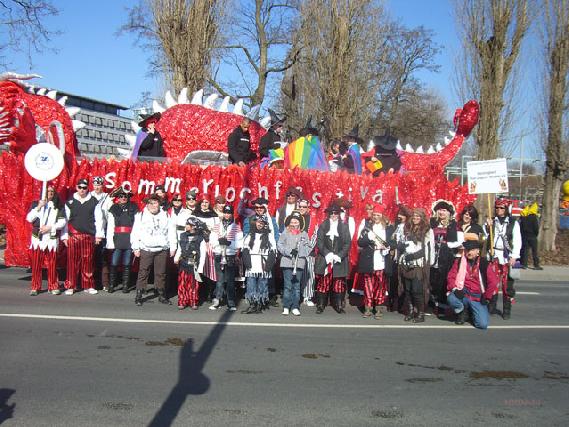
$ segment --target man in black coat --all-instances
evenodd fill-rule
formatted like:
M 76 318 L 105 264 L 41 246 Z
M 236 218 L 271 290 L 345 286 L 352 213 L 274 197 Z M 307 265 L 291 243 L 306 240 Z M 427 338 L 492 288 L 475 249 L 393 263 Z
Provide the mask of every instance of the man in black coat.
M 529 251 L 531 249 L 534 265 L 534 269 L 539 270 L 544 269 L 540 266 L 540 262 L 538 254 L 537 241 L 539 232 L 538 209 L 537 203 L 532 204 L 534 205 L 529 206 L 523 210 L 520 219 L 520 228 L 522 239 L 521 262 L 522 268 L 526 269 L 528 267 Z
M 397 140 L 394 136 L 386 135 L 373 137 L 374 149 L 373 154 L 370 158 L 371 151 L 361 156 L 366 160 L 364 161 L 380 162 L 382 167 L 372 172 L 374 176 L 379 176 L 380 173 L 386 173 L 390 171 L 397 172 L 401 167 L 401 161 L 397 153 L 396 147 L 397 145 Z
M 159 132 L 155 128 L 156 123 L 161 119 L 161 113 L 155 113 L 144 118 L 139 124 L 143 131 L 147 133 L 146 137 L 142 142 L 139 149 L 138 154 L 139 157 L 166 157 L 163 148 L 163 140 Z
M 228 150 L 229 160 L 234 164 L 238 164 L 239 166 L 243 166 L 247 163 L 255 159 L 256 157 L 255 153 L 251 151 L 251 147 L 249 130 L 250 124 L 250 119 L 244 117 L 241 123 L 228 137 Z

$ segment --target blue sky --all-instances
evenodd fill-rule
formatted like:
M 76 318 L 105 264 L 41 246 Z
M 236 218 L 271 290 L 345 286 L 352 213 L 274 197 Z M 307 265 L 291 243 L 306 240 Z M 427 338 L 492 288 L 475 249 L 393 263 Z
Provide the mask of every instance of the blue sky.
M 35 55 L 31 70 L 24 56 L 13 56 L 11 70 L 19 72 L 34 72 L 43 76 L 36 84 L 127 106 L 135 104 L 140 98 L 142 92 L 148 91 L 159 97 L 160 83 L 149 77 L 145 54 L 139 46 L 135 46 L 131 35 L 125 34 L 117 37 L 116 32 L 126 20 L 127 14 L 126 9 L 137 2 L 130 0 L 101 0 L 97 1 L 53 0 L 54 5 L 60 10 L 60 15 L 47 22 L 51 28 L 61 30 L 62 34 L 53 38 L 52 45 L 58 53 L 48 52 Z M 441 67 L 439 74 L 427 72 L 420 74 L 420 78 L 444 97 L 451 112 L 464 102 L 455 99 L 450 83 L 453 72 L 453 58 L 459 44 L 455 29 L 450 0 L 387 0 L 386 6 L 392 16 L 408 27 L 423 26 L 435 32 L 434 41 L 443 47 L 436 61 Z

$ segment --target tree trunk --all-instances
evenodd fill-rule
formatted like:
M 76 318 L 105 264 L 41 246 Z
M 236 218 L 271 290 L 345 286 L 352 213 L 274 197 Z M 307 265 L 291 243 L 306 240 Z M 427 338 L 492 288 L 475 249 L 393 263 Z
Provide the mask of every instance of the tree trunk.
M 542 251 L 556 251 L 555 242 L 558 230 L 559 216 L 559 196 L 562 183 L 562 179 L 556 177 L 550 172 L 546 172 L 545 181 L 543 201 L 543 207 L 539 235 L 539 246 Z

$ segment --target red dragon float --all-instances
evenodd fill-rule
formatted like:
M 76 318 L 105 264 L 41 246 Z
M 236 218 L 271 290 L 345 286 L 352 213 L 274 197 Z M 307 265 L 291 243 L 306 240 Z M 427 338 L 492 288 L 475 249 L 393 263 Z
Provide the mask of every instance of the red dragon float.
M 156 129 L 162 134 L 168 162 L 133 162 L 129 160 L 77 160 L 78 151 L 74 131 L 83 125 L 71 118 L 79 109 L 64 107 L 64 100 L 56 100 L 56 94 L 43 89 L 33 90 L 21 79 L 30 77 L 9 73 L 0 77 L 0 142 L 11 148 L 0 156 L 0 180 L 4 193 L 0 201 L 0 222 L 7 228 L 6 266 L 29 266 L 28 251 L 30 228 L 25 218 L 31 202 L 40 195 L 41 183 L 31 178 L 24 168 L 24 155 L 28 148 L 42 138 L 59 145 L 65 154 L 66 167 L 59 177 L 52 182 L 63 199 L 68 196 L 80 177 L 103 176 L 110 191 L 120 185 L 133 191 L 135 201 L 139 201 L 159 183 L 166 185 L 166 190 L 171 193 L 195 189 L 203 196 L 211 199 L 220 194 L 236 205 L 242 199 L 264 195 L 270 202 L 270 210 L 274 211 L 282 202 L 287 188 L 291 186 L 299 187 L 310 200 L 318 218 L 324 216 L 324 209 L 331 200 L 340 197 L 351 200 L 353 207 L 350 213 L 358 221 L 363 216 L 365 203 L 373 201 L 385 204 L 389 217 L 395 217 L 398 202 L 411 207 L 429 207 L 437 199 L 451 200 L 459 210 L 476 198 L 456 181 L 447 181 L 443 169 L 456 155 L 478 120 L 478 103 L 470 101 L 456 111 L 454 119 L 455 129 L 446 140 L 425 150 L 398 146 L 403 172 L 383 174 L 375 178 L 370 175 L 353 175 L 342 172 L 331 173 L 311 170 L 261 169 L 255 164 L 244 167 L 232 165 L 226 167 L 185 164 L 181 162 L 187 153 L 197 150 L 225 151 L 227 137 L 242 120 L 242 102 L 237 102 L 230 113 L 227 97 L 216 109 L 216 95 L 210 96 L 204 102 L 201 90 L 189 100 L 184 89 L 176 99 L 170 93 L 166 93 L 165 108 L 155 102 L 154 110 L 163 113 Z M 250 127 L 252 149 L 256 151 L 260 139 L 267 130 L 255 120 Z

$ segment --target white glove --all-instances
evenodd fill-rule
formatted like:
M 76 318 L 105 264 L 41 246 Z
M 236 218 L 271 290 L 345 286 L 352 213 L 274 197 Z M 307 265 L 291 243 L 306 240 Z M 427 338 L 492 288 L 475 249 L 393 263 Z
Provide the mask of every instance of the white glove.
M 342 260 L 339 256 L 335 255 L 333 257 L 333 261 L 336 263 L 341 263 L 342 261 Z
M 332 264 L 334 261 L 334 254 L 330 252 L 325 256 L 326 264 Z

